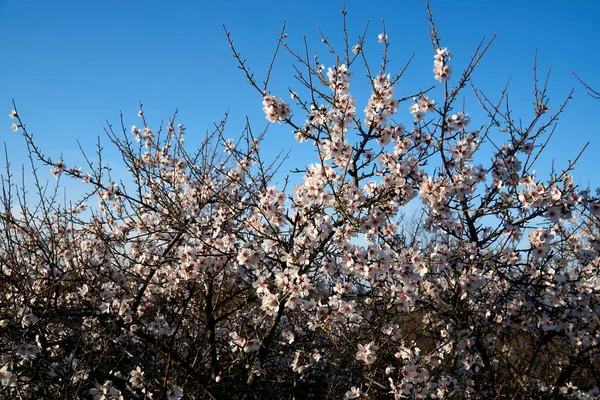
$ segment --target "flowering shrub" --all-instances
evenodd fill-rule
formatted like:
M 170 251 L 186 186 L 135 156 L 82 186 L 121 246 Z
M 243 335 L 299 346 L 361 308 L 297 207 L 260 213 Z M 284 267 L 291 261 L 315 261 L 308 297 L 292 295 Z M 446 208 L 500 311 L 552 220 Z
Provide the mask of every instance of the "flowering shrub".
M 401 77 L 387 72 L 388 37 L 384 31 L 377 38 L 385 47 L 380 71 L 365 69 L 372 89 L 362 112 L 351 92 L 352 72 L 364 61 L 365 35 L 338 53 L 322 38 L 337 60 L 328 69 L 313 58 L 304 58 L 286 45 L 284 32 L 278 40 L 297 59 L 300 90 L 292 93 L 293 106 L 278 97 L 256 83 L 227 33 L 234 55 L 252 85 L 259 91 L 267 120 L 289 126 L 299 142 L 310 142 L 316 149 L 316 162 L 301 169 L 302 181 L 292 189 L 272 181 L 278 165 L 261 159 L 260 140 L 249 128 L 237 141 L 224 136 L 224 119 L 196 152 L 188 152 L 184 145 L 186 129 L 172 117 L 164 131 L 148 126 L 140 106 L 141 127 L 106 130 L 130 171 L 132 186 L 113 182 L 101 158 L 81 169 L 64 160 L 53 161 L 38 148 L 14 107 L 12 129 L 23 133 L 31 158 L 51 168 L 53 175 L 81 180 L 92 189 L 82 200 L 65 206 L 38 184 L 37 203 L 6 174 L 3 179 L 0 250 L 0 393 L 6 398 L 54 399 L 58 398 L 139 399 L 304 397 L 309 393 L 325 398 L 596 398 L 599 394 L 600 194 L 576 186 L 570 173 L 575 162 L 541 180 L 533 167 L 566 103 L 551 114 L 545 88 L 535 87 L 535 107 L 528 123 L 517 123 L 504 106 L 505 92 L 496 103 L 476 91 L 489 120 L 474 126 L 467 112 L 452 111 L 487 47 L 479 47 L 459 77 L 452 75 L 450 52 L 441 45 L 430 13 L 435 79 L 444 87 L 440 98 L 423 91 L 398 99 L 394 88 Z M 422 205 L 422 217 L 414 224 L 405 224 L 403 211 L 413 199 Z M 481 155 L 482 143 L 492 143 L 495 150 L 486 162 Z M 406 115 L 413 125 L 407 127 L 393 120 Z

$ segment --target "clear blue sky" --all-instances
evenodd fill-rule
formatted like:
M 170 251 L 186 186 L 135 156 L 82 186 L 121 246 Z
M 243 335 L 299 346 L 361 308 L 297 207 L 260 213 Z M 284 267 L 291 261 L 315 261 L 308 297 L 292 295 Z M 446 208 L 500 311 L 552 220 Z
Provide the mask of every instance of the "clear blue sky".
M 76 139 L 93 153 L 96 137 L 103 134 L 105 118 L 118 125 L 118 111 L 124 111 L 127 126 L 140 123 L 136 115 L 138 101 L 142 101 L 150 121 L 155 123 L 170 116 L 176 107 L 180 110 L 179 121 L 187 125 L 190 137 L 200 136 L 230 109 L 229 135 L 235 137 L 243 125 L 246 114 L 257 131 L 266 126 L 260 98 L 246 82 L 230 52 L 222 28 L 225 23 L 236 44 L 260 80 L 270 58 L 283 20 L 287 19 L 289 42 L 298 44 L 305 33 L 314 50 L 324 52 L 319 40 L 317 26 L 334 41 L 341 39 L 341 1 L 326 0 L 280 1 L 197 1 L 81 0 L 47 1 L 0 0 L 0 49 L 3 59 L 0 69 L 0 109 L 5 117 L 2 132 L 13 166 L 25 162 L 23 138 L 11 132 L 9 115 L 14 97 L 25 121 L 43 149 L 56 160 L 61 153 L 67 161 L 72 157 L 79 161 Z M 576 183 L 599 185 L 600 126 L 595 120 L 600 110 L 600 101 L 588 97 L 569 71 L 574 70 L 591 85 L 600 89 L 598 74 L 600 55 L 596 47 L 600 32 L 600 2 L 570 0 L 450 1 L 430 0 L 444 44 L 453 52 L 455 75 L 481 39 L 497 34 L 495 42 L 473 78 L 476 85 L 495 99 L 508 77 L 512 77 L 510 93 L 516 115 L 530 117 L 532 107 L 532 61 L 537 48 L 540 73 L 552 67 L 550 91 L 554 107 L 566 97 L 571 87 L 576 89 L 574 99 L 564 115 L 548 153 L 561 167 L 588 141 L 592 141 L 576 172 Z M 397 89 L 399 95 L 412 93 L 435 84 L 432 74 L 433 51 L 429 41 L 424 1 L 389 1 L 370 2 L 348 0 L 346 4 L 351 39 L 356 38 L 370 19 L 367 50 L 376 62 L 380 47 L 376 41 L 384 17 L 391 44 L 392 69 L 399 69 L 411 54 L 415 53 L 414 63 Z M 310 154 L 312 146 L 297 146 L 288 128 L 277 127 L 269 132 L 268 153 L 291 148 L 301 161 Z M 271 91 L 288 100 L 287 87 L 294 84 L 289 56 L 284 54 L 276 65 Z M 467 111 L 476 117 L 479 109 L 473 101 L 467 101 Z M 411 121 L 406 105 L 399 118 L 407 124 Z M 358 92 L 359 102 L 364 105 L 369 93 Z M 353 79 L 358 82 L 365 76 L 360 70 Z M 476 126 L 486 121 L 474 119 Z M 300 165 L 287 163 L 289 169 Z

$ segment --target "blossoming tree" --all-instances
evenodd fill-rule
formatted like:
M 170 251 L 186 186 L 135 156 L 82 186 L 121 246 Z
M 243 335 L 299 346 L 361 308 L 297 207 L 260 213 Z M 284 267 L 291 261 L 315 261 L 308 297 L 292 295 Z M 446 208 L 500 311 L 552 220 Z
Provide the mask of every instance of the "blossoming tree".
M 0 250 L 0 393 L 7 398 L 179 399 L 222 398 L 343 398 L 594 398 L 599 395 L 600 285 L 599 194 L 575 185 L 571 174 L 575 161 L 541 179 L 533 169 L 567 101 L 550 109 L 546 88 L 535 79 L 535 107 L 527 122 L 516 123 L 503 92 L 496 101 L 475 90 L 488 120 L 475 122 L 457 104 L 489 44 L 482 43 L 458 77 L 451 69 L 451 51 L 443 47 L 429 12 L 434 55 L 433 78 L 441 90 L 439 99 L 424 90 L 399 99 L 394 88 L 402 76 L 389 73 L 390 40 L 384 30 L 378 37 L 384 56 L 376 70 L 363 54 L 371 37 L 366 33 L 351 44 L 344 22 L 344 47 L 339 54 L 324 36 L 323 43 L 335 62 L 329 67 L 286 46 L 283 30 L 275 54 L 283 47 L 295 58 L 298 88 L 291 91 L 290 104 L 256 81 L 226 31 L 234 56 L 251 84 L 259 92 L 267 120 L 289 126 L 298 141 L 315 146 L 315 163 L 297 168 L 303 180 L 293 188 L 273 182 L 280 161 L 263 159 L 259 146 L 265 133 L 255 134 L 249 125 L 237 141 L 225 137 L 225 118 L 196 151 L 185 150 L 185 127 L 172 118 L 164 130 L 149 127 L 140 105 L 141 127 L 109 126 L 106 133 L 126 164 L 132 184 L 114 182 L 100 152 L 82 168 L 49 157 L 37 146 L 15 106 L 13 130 L 23 133 L 35 172 L 39 163 L 49 166 L 57 177 L 81 180 L 92 189 L 80 200 L 65 204 L 36 179 L 37 201 L 14 181 L 9 168 L 3 179 Z M 351 91 L 352 70 L 364 69 L 371 89 L 363 111 Z M 421 203 L 421 218 L 405 225 L 404 210 L 414 201 Z M 409 127 L 394 120 L 404 113 L 413 120 Z M 484 143 L 495 150 L 482 156 Z M 96 197 L 98 206 L 85 206 Z

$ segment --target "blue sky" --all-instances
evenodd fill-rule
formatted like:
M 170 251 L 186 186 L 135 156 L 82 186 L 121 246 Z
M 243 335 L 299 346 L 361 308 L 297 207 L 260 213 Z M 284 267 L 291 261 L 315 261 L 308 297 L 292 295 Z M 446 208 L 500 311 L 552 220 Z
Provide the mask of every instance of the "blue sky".
M 244 55 L 259 80 L 263 77 L 284 18 L 292 46 L 300 44 L 305 34 L 313 51 L 325 53 L 316 28 L 320 27 L 334 44 L 341 39 L 341 1 L 188 1 L 90 0 L 38 1 L 0 0 L 0 51 L 4 57 L 0 69 L 0 104 L 6 118 L 2 132 L 13 166 L 26 162 L 23 138 L 11 132 L 9 115 L 14 97 L 22 117 L 48 155 L 81 163 L 76 139 L 92 154 L 97 136 L 102 136 L 106 119 L 117 125 L 120 110 L 125 114 L 125 125 L 140 124 L 136 114 L 140 99 L 144 104 L 147 117 L 155 126 L 179 107 L 179 121 L 188 127 L 188 142 L 198 139 L 230 110 L 229 136 L 238 136 L 247 116 L 257 132 L 266 126 L 260 96 L 246 82 L 228 48 L 222 25 L 226 24 L 239 51 Z M 481 39 L 498 36 L 472 80 L 493 99 L 511 76 L 510 96 L 516 116 L 530 118 L 532 107 L 532 62 L 537 48 L 540 73 L 552 68 L 550 86 L 551 106 L 557 107 L 573 87 L 576 95 L 562 118 L 547 153 L 546 167 L 554 157 L 558 168 L 566 164 L 566 158 L 573 158 L 587 141 L 592 141 L 575 172 L 576 184 L 599 186 L 600 127 L 594 119 L 600 109 L 600 101 L 590 98 L 571 74 L 572 69 L 593 87 L 600 88 L 597 72 L 600 54 L 595 48 L 600 32 L 600 3 L 596 1 L 521 0 L 497 1 L 430 1 L 443 42 L 453 54 L 453 67 L 456 75 Z M 350 39 L 356 39 L 370 19 L 366 50 L 376 63 L 381 50 L 377 40 L 383 17 L 391 44 L 391 68 L 397 71 L 414 52 L 414 61 L 397 88 L 398 95 L 414 93 L 437 83 L 432 74 L 433 51 L 429 40 L 424 1 L 380 1 L 376 3 L 350 0 L 346 2 Z M 270 130 L 264 147 L 269 157 L 283 149 L 292 149 L 293 161 L 285 164 L 286 168 L 303 167 L 294 162 L 311 161 L 311 145 L 297 145 L 288 127 L 276 126 Z M 288 100 L 287 86 L 295 86 L 290 56 L 284 53 L 277 62 L 269 90 Z M 359 104 L 367 102 L 363 70 L 356 71 L 354 78 Z M 467 97 L 466 105 L 475 125 L 486 123 L 477 104 Z M 408 103 L 397 119 L 410 125 Z

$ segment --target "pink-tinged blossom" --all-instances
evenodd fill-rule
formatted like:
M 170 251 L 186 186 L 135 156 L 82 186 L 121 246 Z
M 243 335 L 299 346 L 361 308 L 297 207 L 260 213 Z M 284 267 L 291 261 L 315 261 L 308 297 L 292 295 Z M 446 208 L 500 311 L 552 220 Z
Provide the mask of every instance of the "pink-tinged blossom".
M 89 394 L 92 396 L 93 400 L 103 400 L 105 399 L 105 395 L 103 385 L 98 384 L 100 383 L 95 383 L 95 387 L 89 390 Z
M 65 170 L 65 165 L 63 161 L 61 160 L 58 161 L 54 163 L 54 167 L 51 171 L 52 176 L 57 177 L 61 175 Z
M 358 344 L 358 351 L 356 354 L 356 359 L 363 362 L 368 365 L 373 364 L 377 358 L 376 351 L 380 348 L 373 343 L 375 342 L 371 342 L 365 345 Z
M 461 131 L 465 129 L 469 123 L 470 121 L 470 117 L 466 114 L 462 112 L 458 112 L 460 113 L 454 114 L 449 118 L 446 121 L 449 128 L 453 130 Z
M 276 314 L 279 308 L 279 295 L 270 293 L 262 297 L 262 302 L 261 309 L 264 310 L 267 315 L 271 315 L 272 316 Z
M 134 370 L 130 371 L 130 376 L 129 381 L 134 389 L 141 386 L 143 382 L 143 377 L 144 373 L 139 365 Z
M 230 336 L 231 339 L 229 343 L 233 350 L 234 351 L 236 351 L 245 347 L 246 343 L 246 339 L 243 338 L 236 333 L 238 332 L 230 332 L 229 336 Z
M 7 387 L 11 385 L 13 381 L 14 376 L 12 372 L 8 370 L 8 365 L 4 365 L 0 370 L 0 382 L 3 387 Z
M 39 345 L 31 343 L 27 343 L 21 345 L 17 348 L 15 354 L 24 360 L 32 360 L 36 358 L 41 351 Z
M 307 359 L 302 353 L 301 351 L 296 351 L 295 356 L 291 364 L 292 370 L 300 374 L 307 368 L 308 368 Z
M 251 340 L 247 340 L 244 345 L 243 351 L 246 353 L 258 351 L 260 349 L 261 341 L 257 339 L 253 339 Z
M 552 331 L 557 329 L 557 325 L 552 321 L 549 319 L 547 315 L 543 315 L 539 323 L 540 327 L 545 331 Z
M 271 122 L 280 122 L 289 118 L 291 111 L 290 106 L 285 102 L 283 100 L 272 95 L 268 95 L 263 98 L 263 111 L 265 112 L 267 120 Z
M 294 334 L 291 332 L 287 330 L 281 333 L 283 338 L 288 344 L 292 344 L 294 342 L 295 338 Z
M 359 388 L 353 386 L 350 390 L 345 393 L 344 398 L 344 399 L 348 400 L 353 399 L 359 399 L 364 398 L 364 392 Z
M 348 69 L 344 63 L 339 65 L 328 69 L 327 76 L 329 81 L 329 85 L 332 90 L 338 95 L 342 95 L 341 100 L 346 100 L 349 92 L 350 87 L 349 83 L 350 81 L 351 73 Z M 339 103 L 340 99 L 336 99 L 338 102 L 338 107 L 342 109 L 346 108 L 347 104 L 343 103 L 341 104 Z
M 434 100 L 430 100 L 426 95 L 422 93 L 417 97 L 413 98 L 413 103 L 410 107 L 410 111 L 413 116 L 415 122 L 421 121 L 426 114 L 434 111 L 436 105 Z
M 133 125 L 130 130 L 136 141 L 136 142 L 140 142 L 141 138 L 141 130 L 134 125 Z
M 33 314 L 31 309 L 27 307 L 26 307 L 22 310 L 22 314 L 21 323 L 22 327 L 25 328 L 36 324 L 38 320 L 38 318 Z
M 172 389 L 167 392 L 166 400 L 180 400 L 183 396 L 184 393 L 182 388 L 175 385 Z
M 389 116 L 392 116 L 396 113 L 398 105 L 398 101 L 393 98 L 395 92 L 390 75 L 381 72 L 373 79 L 373 89 L 367 105 L 365 109 L 365 125 L 369 127 L 372 126 L 381 127 L 385 125 Z
M 448 63 L 451 58 L 450 52 L 446 48 L 436 49 L 436 54 L 434 57 L 434 75 L 435 79 L 441 82 L 447 82 L 450 78 L 451 72 L 451 68 Z

